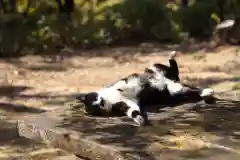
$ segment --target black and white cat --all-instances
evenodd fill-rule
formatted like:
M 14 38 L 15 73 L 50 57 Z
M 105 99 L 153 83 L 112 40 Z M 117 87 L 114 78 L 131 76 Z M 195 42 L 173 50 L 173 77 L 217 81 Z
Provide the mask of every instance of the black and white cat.
M 160 104 L 166 104 L 171 103 L 176 101 L 180 101 L 187 97 L 194 98 L 200 100 L 205 100 L 209 97 L 213 96 L 214 92 L 211 88 L 201 89 L 188 86 L 183 84 L 179 82 L 179 73 L 177 63 L 174 58 L 176 54 L 175 52 L 171 52 L 169 62 L 171 66 L 167 66 L 160 64 L 154 64 L 149 67 L 145 69 L 144 73 L 140 74 L 136 73 L 130 75 L 107 87 L 103 88 L 98 91 L 92 92 L 78 96 L 77 99 L 84 103 L 86 112 L 91 115 L 101 115 L 105 113 L 112 112 L 122 112 L 134 121 L 137 125 L 141 126 L 145 124 L 145 121 L 143 109 L 148 106 Z

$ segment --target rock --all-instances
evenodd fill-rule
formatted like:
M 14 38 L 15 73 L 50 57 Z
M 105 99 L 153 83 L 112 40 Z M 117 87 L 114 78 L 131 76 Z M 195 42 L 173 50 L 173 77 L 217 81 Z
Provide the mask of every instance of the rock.
M 82 155 L 80 156 L 86 157 L 92 159 L 104 159 L 108 160 L 120 159 L 124 159 L 115 149 L 105 145 L 103 145 L 94 141 L 94 137 L 88 137 L 88 133 L 82 135 L 81 130 L 86 131 L 91 128 L 97 127 L 98 120 L 95 121 L 93 118 L 87 118 L 81 115 L 72 115 L 71 110 L 64 108 L 59 108 L 59 109 L 35 116 L 28 116 L 26 119 L 18 121 L 18 125 L 19 135 L 40 142 L 42 142 L 50 146 L 63 149 L 72 153 Z M 75 124 L 79 121 L 79 125 Z M 93 133 L 89 133 L 90 136 Z

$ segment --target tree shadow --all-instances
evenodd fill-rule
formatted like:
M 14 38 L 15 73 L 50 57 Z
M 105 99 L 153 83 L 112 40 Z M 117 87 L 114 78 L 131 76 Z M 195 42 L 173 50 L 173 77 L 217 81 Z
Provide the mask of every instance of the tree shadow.
M 205 131 L 210 132 L 217 134 L 221 136 L 233 136 L 232 138 L 240 139 L 239 135 L 234 135 L 233 132 L 237 132 L 240 131 L 240 125 L 239 121 L 240 119 L 239 115 L 240 111 L 240 101 L 229 100 L 225 99 L 218 99 L 217 107 L 216 105 L 202 106 L 193 109 L 192 111 L 194 111 L 200 114 L 204 114 L 204 119 L 207 123 L 211 123 L 216 125 L 214 127 L 210 125 L 204 125 Z
M 70 68 L 87 68 L 81 64 L 75 64 L 67 60 L 75 57 L 82 57 L 88 59 L 99 57 L 104 58 L 113 58 L 114 62 L 112 63 L 120 63 L 118 64 L 135 61 L 134 62 L 140 61 L 135 55 L 139 56 L 140 55 L 146 56 L 146 55 L 158 53 L 163 56 L 167 55 L 166 53 L 174 50 L 179 51 L 185 53 L 180 45 L 172 45 L 153 43 L 143 43 L 132 45 L 120 45 L 113 47 L 102 47 L 95 49 L 80 49 L 76 50 L 71 53 L 66 53 L 62 52 L 52 53 L 48 55 L 40 55 L 41 60 L 36 62 L 36 64 L 27 65 L 23 62 L 17 58 L 7 58 L 1 59 L 15 66 L 22 69 L 26 69 L 32 71 L 63 72 Z M 216 72 L 220 68 L 214 67 L 206 70 L 213 70 Z M 202 49 L 196 50 L 190 52 L 194 53 Z M 84 59 L 82 63 L 85 63 Z M 224 71 L 227 72 L 229 71 Z
M 41 113 L 45 112 L 45 110 L 37 108 L 30 107 L 25 105 L 16 104 L 4 103 L 0 103 L 0 110 L 3 110 L 8 112 L 19 113 Z
M 18 85 L 12 86 L 14 85 L 6 85 L 4 86 L 0 86 L 0 96 L 11 96 L 11 97 L 15 95 L 18 95 L 19 93 L 24 91 L 28 89 L 31 89 L 31 87 Z
M 18 133 L 17 124 L 13 122 L 8 119 L 1 119 L 0 124 L 1 128 L 0 129 L 0 145 L 1 147 L 0 152 L 8 155 L 8 158 L 5 159 L 10 159 L 11 155 L 14 155 L 20 153 L 25 153 L 34 150 L 42 148 L 45 145 L 36 142 L 32 140 L 22 137 L 20 137 Z
M 9 143 L 14 139 L 18 141 L 19 140 L 20 140 L 22 144 L 18 144 L 21 145 L 29 145 L 28 140 L 24 139 L 26 138 L 21 138 L 18 134 L 18 132 L 16 124 L 8 121 L 9 120 L 1 120 L 0 137 L 0 144 L 3 145 Z M 24 144 L 20 139 L 22 139 L 26 140 Z
M 0 86 L 0 97 L 6 97 L 9 99 L 14 101 L 15 100 L 28 100 L 35 99 L 43 101 L 43 104 L 48 105 L 62 105 L 65 103 L 73 101 L 75 97 L 74 94 L 68 93 L 70 94 L 62 94 L 52 95 L 52 93 L 45 92 L 45 93 L 28 94 L 24 93 L 23 92 L 27 90 L 32 89 L 32 87 L 16 85 L 6 85 L 4 86 Z M 18 104 L 11 104 L 2 102 L 0 108 L 0 109 L 18 112 L 30 112 L 35 113 L 33 112 L 40 113 L 42 112 L 41 109 L 34 108 L 23 105 Z
M 45 112 L 45 110 L 37 108 L 33 108 L 33 107 L 22 104 L 14 104 L 10 102 L 0 102 L 0 110 L 9 112 L 14 113 L 41 113 Z M 20 98 L 25 95 L 24 94 L 20 93 L 29 89 L 33 89 L 30 87 L 24 86 L 20 86 L 14 85 L 16 86 L 10 85 L 0 86 L 0 97 L 7 97 L 12 100 L 13 100 L 18 97 L 19 98 Z M 33 98 L 33 96 L 29 96 L 28 99 Z M 44 96 L 44 98 L 47 98 L 47 96 Z M 36 94 L 35 97 L 37 97 Z
M 19 59 L 17 58 L 4 59 L 4 61 L 17 67 L 17 68 L 26 69 L 32 71 L 44 71 L 53 72 L 51 71 L 58 72 L 63 72 L 67 70 L 67 67 L 62 64 L 63 60 L 55 60 L 54 56 L 55 57 L 59 57 L 59 55 L 50 55 L 48 56 L 52 58 L 46 58 L 43 54 L 42 58 L 44 59 L 41 61 L 37 60 L 35 64 L 27 65 Z
M 70 94 L 65 94 L 53 95 L 49 93 L 40 93 L 38 94 L 20 94 L 16 95 L 11 99 L 22 100 L 28 100 L 35 99 L 41 101 L 42 104 L 47 106 L 50 105 L 54 105 L 61 106 L 66 104 L 67 103 L 74 104 L 75 98 L 74 94 L 68 93 Z
M 218 66 L 209 66 L 203 69 L 203 71 L 218 72 L 230 73 L 234 74 L 234 73 L 238 74 L 239 73 L 240 63 L 239 61 L 238 63 L 238 56 L 234 57 L 237 59 L 234 60 L 228 61 L 223 64 L 224 65 Z
M 231 78 L 211 78 L 213 77 L 205 78 L 199 78 L 185 77 L 184 80 L 186 80 L 189 85 L 195 86 L 208 87 L 212 85 L 216 85 L 221 83 L 224 82 L 228 81 L 231 82 L 238 82 L 239 80 L 240 79 L 236 77 L 235 79 L 235 77 Z
M 60 65 L 55 65 L 51 64 L 53 65 L 46 65 L 32 66 L 26 68 L 32 71 L 46 71 L 53 72 L 51 71 L 58 72 L 62 72 L 67 70 L 67 69 Z
M 213 105 L 208 105 L 201 103 L 195 105 L 187 110 L 174 115 L 175 116 L 157 122 L 158 126 L 169 125 L 173 129 L 177 130 L 186 131 L 190 129 L 193 130 L 200 130 L 203 132 L 211 134 L 220 137 L 220 140 L 217 141 L 218 144 L 235 147 L 240 144 L 239 138 L 240 124 L 239 122 L 240 118 L 239 114 L 240 112 L 240 101 L 236 101 L 224 99 L 217 99 L 217 103 Z
M 99 143 L 115 148 L 121 152 L 122 154 L 143 159 L 156 159 L 160 154 L 167 155 L 171 152 L 174 155 L 168 155 L 171 157 L 176 159 L 180 157 L 184 159 L 196 157 L 197 158 L 209 157 L 214 153 L 223 153 L 225 152 L 218 148 L 209 148 L 205 146 L 195 150 L 186 150 L 172 149 L 171 146 L 177 146 L 177 144 L 165 138 L 170 136 L 177 137 L 179 136 L 174 133 L 187 133 L 195 135 L 196 133 L 201 135 L 203 132 L 215 135 L 221 137 L 221 139 L 225 139 L 226 142 L 220 141 L 212 141 L 215 143 L 235 148 L 239 143 L 239 135 L 234 135 L 234 132 L 240 132 L 239 116 L 240 110 L 240 105 L 239 101 L 234 101 L 219 99 L 217 99 L 217 104 L 208 105 L 201 102 L 192 104 L 186 104 L 175 107 L 172 113 L 168 110 L 163 113 L 157 113 L 150 117 L 151 125 L 143 127 L 136 127 L 125 117 L 112 118 L 92 117 L 87 116 L 79 112 L 79 110 L 72 110 L 70 114 L 62 115 L 65 119 L 59 123 L 57 127 L 62 127 L 68 130 L 73 130 L 81 133 L 82 137 L 93 139 Z M 161 147 L 152 151 L 149 147 L 157 143 Z M 226 155 L 230 152 L 226 151 Z M 227 139 L 229 136 L 232 139 Z M 230 140 L 237 140 L 235 142 Z
M 142 155 L 140 156 L 144 159 L 148 158 L 149 160 L 154 159 L 151 155 L 144 151 L 144 149 L 151 141 L 152 140 L 142 138 L 142 137 L 138 135 L 138 128 L 133 126 L 126 123 L 122 123 L 119 119 L 112 119 L 96 117 L 88 117 L 81 115 L 79 115 L 79 112 L 75 111 L 68 117 L 68 116 L 61 115 L 65 117 L 64 120 L 59 123 L 57 127 L 62 127 L 68 130 L 73 130 L 79 132 L 81 132 L 81 134 L 84 138 L 88 138 L 90 137 L 100 144 L 113 146 L 113 148 L 117 146 L 117 148 L 119 147 L 121 153 L 126 154 L 130 154 L 130 156 L 137 156 Z

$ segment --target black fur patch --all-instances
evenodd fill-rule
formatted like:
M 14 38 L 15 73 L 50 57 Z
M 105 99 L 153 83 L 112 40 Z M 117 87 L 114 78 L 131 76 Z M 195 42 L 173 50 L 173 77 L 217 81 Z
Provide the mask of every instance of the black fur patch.
M 118 116 L 124 116 L 127 111 L 129 108 L 129 107 L 126 103 L 121 101 L 122 102 L 119 102 L 117 103 L 112 106 L 112 114 Z
M 179 77 L 179 73 L 177 64 L 175 60 L 170 60 L 170 64 L 172 65 L 171 67 L 161 64 L 155 63 L 157 64 L 152 65 L 160 72 L 163 72 L 164 76 L 167 76 L 165 77 L 174 81 L 180 81 Z
M 134 118 L 136 118 L 139 114 L 140 116 L 140 112 L 135 110 L 135 111 L 132 112 L 131 117 Z
M 162 64 L 156 63 L 157 64 L 152 65 L 160 71 L 162 71 L 166 72 L 169 68 L 170 67 Z
M 85 97 L 83 101 L 83 102 L 85 106 L 85 110 L 88 115 L 97 116 L 102 116 L 104 114 L 104 110 L 101 107 L 102 105 L 103 107 L 105 102 L 102 98 L 101 101 L 99 104 L 94 104 L 93 106 L 93 102 L 96 101 L 97 101 L 99 95 L 97 94 L 99 93 L 93 92 L 90 93 L 88 93 Z
M 149 106 L 159 104 L 164 104 L 168 102 L 170 98 L 170 94 L 166 87 L 164 90 L 160 90 L 156 88 L 151 86 L 149 83 L 145 83 L 142 87 L 142 89 L 138 94 L 137 96 L 138 102 L 142 110 L 142 106 Z
M 144 73 L 151 75 L 155 73 L 152 69 L 146 68 L 145 67 Z

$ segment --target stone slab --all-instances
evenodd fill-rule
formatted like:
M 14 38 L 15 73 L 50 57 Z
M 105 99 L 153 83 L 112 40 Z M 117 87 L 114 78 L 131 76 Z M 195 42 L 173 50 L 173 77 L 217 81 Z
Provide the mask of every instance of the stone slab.
M 206 105 L 202 103 L 188 104 L 166 109 L 165 111 L 159 111 L 155 113 L 149 113 L 149 118 L 152 125 L 139 128 L 135 126 L 125 117 L 110 118 L 90 117 L 86 116 L 78 110 L 67 107 L 62 108 L 35 116 L 30 116 L 18 121 L 18 129 L 20 135 L 37 141 L 45 143 L 51 146 L 63 149 L 77 155 L 93 160 L 161 160 L 173 160 L 208 159 L 217 155 L 221 157 L 227 157 L 232 160 L 239 160 L 240 156 L 240 123 L 240 103 L 231 101 L 221 101 L 214 105 Z

